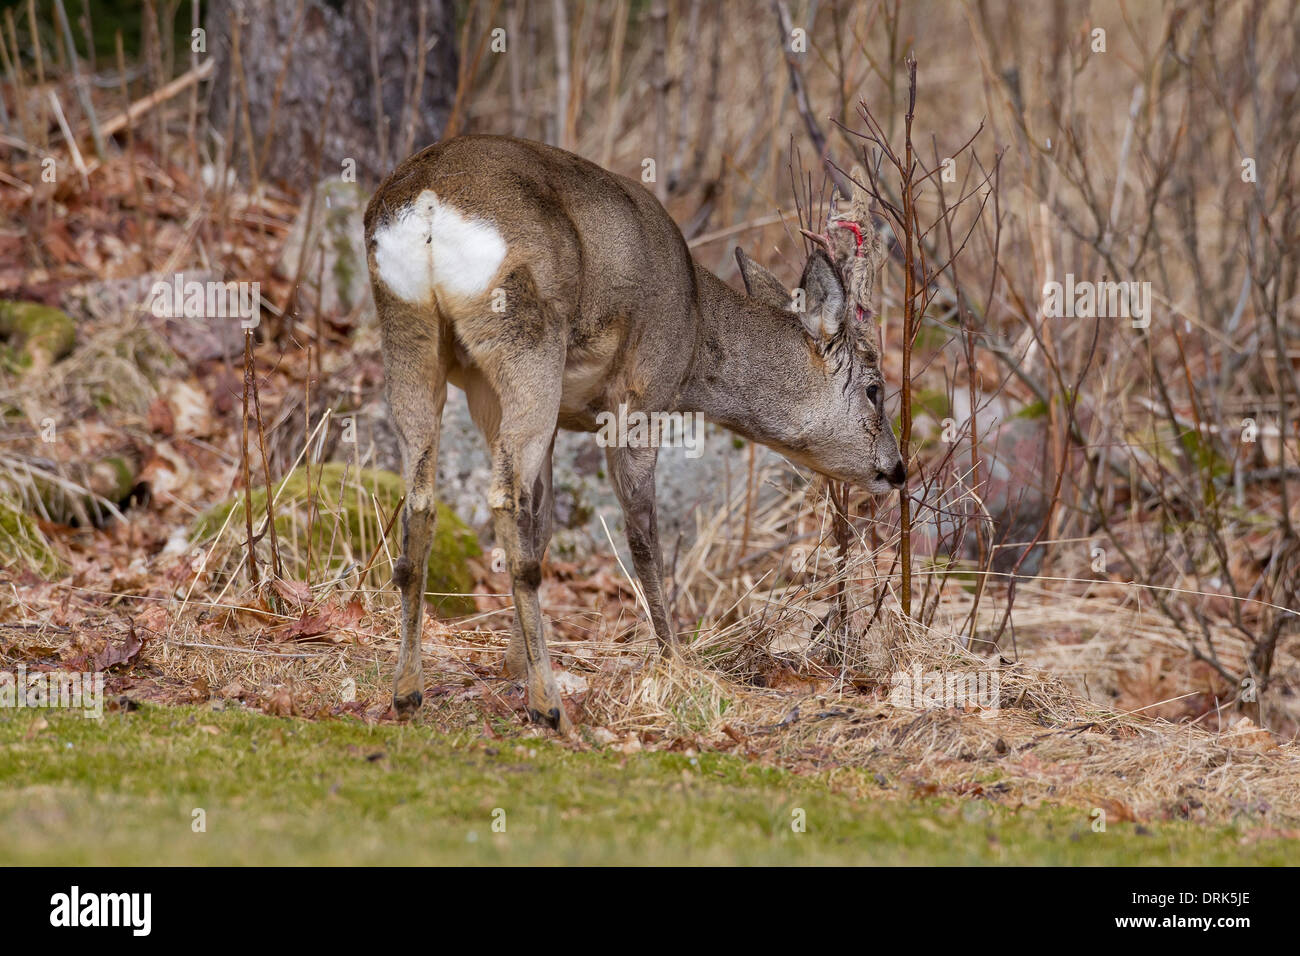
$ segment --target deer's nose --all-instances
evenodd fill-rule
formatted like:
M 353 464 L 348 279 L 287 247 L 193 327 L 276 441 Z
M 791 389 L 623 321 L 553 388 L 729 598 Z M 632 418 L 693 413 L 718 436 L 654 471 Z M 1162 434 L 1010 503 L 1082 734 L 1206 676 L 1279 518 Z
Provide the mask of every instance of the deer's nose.
M 893 487 L 897 488 L 902 487 L 906 480 L 906 470 L 902 461 L 899 460 L 891 472 L 887 476 L 882 472 L 881 477 L 886 479 Z

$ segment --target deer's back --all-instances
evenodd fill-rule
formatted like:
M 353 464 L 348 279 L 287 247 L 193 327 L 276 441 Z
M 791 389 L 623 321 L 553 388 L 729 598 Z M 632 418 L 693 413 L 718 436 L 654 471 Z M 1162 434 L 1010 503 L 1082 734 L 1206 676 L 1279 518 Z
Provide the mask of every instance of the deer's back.
M 674 328 L 659 328 L 666 321 L 689 322 L 694 293 L 694 268 L 680 231 L 653 196 L 636 183 L 571 154 L 546 145 L 504 137 L 470 135 L 433 145 L 403 162 L 377 190 L 366 211 L 366 234 L 374 278 L 407 303 L 430 302 L 453 324 L 496 315 L 509 322 L 512 295 L 535 296 L 546 320 L 565 323 L 570 345 L 579 348 L 622 327 L 628 335 L 671 333 Z M 494 311 L 493 293 L 504 305 Z

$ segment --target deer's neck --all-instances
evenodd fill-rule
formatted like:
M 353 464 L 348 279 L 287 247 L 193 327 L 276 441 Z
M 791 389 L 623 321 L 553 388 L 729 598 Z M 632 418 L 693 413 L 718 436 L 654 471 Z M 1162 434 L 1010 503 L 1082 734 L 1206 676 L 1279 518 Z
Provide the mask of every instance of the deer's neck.
M 810 384 L 801 382 L 798 370 L 807 366 L 807 347 L 796 318 L 748 299 L 697 264 L 695 268 L 701 328 L 691 372 L 683 391 L 682 410 L 703 412 L 706 418 L 754 441 L 779 447 L 788 447 L 800 428 L 792 419 L 800 394 L 805 393 Z

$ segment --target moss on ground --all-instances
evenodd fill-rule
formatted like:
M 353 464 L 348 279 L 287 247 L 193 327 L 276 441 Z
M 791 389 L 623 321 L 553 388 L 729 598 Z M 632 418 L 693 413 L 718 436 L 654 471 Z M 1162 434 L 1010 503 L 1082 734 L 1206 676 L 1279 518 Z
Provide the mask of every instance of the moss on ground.
M 0 500 L 0 567 L 23 567 L 48 580 L 61 576 L 66 570 L 65 565 L 39 528 L 34 518 Z
M 1295 841 L 1258 838 L 1255 830 L 1177 823 L 1115 823 L 1095 833 L 1088 810 L 1054 807 L 1014 810 L 979 800 L 908 799 L 896 780 L 883 790 L 875 778 L 851 769 L 802 776 L 728 755 L 569 749 L 541 738 L 488 739 L 464 734 L 452 737 L 418 725 L 368 725 L 350 720 L 319 722 L 274 718 L 250 711 L 147 707 L 90 720 L 69 712 L 0 710 L 0 862 L 8 864 L 174 864 L 579 863 L 1134 864 L 1286 863 L 1295 859 Z
M 59 309 L 33 302 L 0 301 L 0 335 L 8 340 L 4 348 L 3 361 L 11 370 L 24 372 L 45 370 L 71 352 L 76 342 L 75 324 L 72 318 Z
M 379 469 L 356 469 L 338 461 L 310 468 L 299 467 L 286 478 L 276 500 L 276 526 L 285 573 L 296 580 L 311 580 L 366 561 L 381 539 L 381 532 L 404 495 L 401 477 Z M 428 599 L 437 613 L 446 616 L 470 614 L 477 610 L 471 595 L 474 582 L 467 560 L 482 553 L 476 535 L 445 505 L 439 504 L 434 543 L 429 563 L 426 589 L 432 596 Z M 229 526 L 223 539 L 228 545 L 242 540 L 243 496 L 211 507 L 192 525 L 192 538 L 200 543 L 213 537 L 228 521 L 238 525 L 233 534 Z M 370 585 L 386 588 L 390 573 L 388 563 L 377 560 Z M 251 498 L 254 515 L 265 516 L 267 495 L 265 486 L 253 489 Z M 400 515 L 389 532 L 391 547 L 396 547 L 400 537 Z M 230 518 L 231 509 L 239 509 L 239 513 Z M 307 561 L 309 538 L 311 562 Z

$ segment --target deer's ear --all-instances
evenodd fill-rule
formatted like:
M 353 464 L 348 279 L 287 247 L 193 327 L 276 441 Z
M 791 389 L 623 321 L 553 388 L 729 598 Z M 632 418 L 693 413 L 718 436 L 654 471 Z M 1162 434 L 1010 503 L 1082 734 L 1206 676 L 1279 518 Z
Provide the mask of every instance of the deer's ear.
M 825 252 L 818 248 L 808 259 L 795 297 L 794 308 L 808 333 L 815 338 L 828 339 L 839 331 L 844 317 L 846 294 L 838 272 Z
M 789 309 L 791 304 L 790 292 L 771 272 L 747 256 L 738 245 L 734 252 L 748 296 L 770 306 L 784 310 Z

